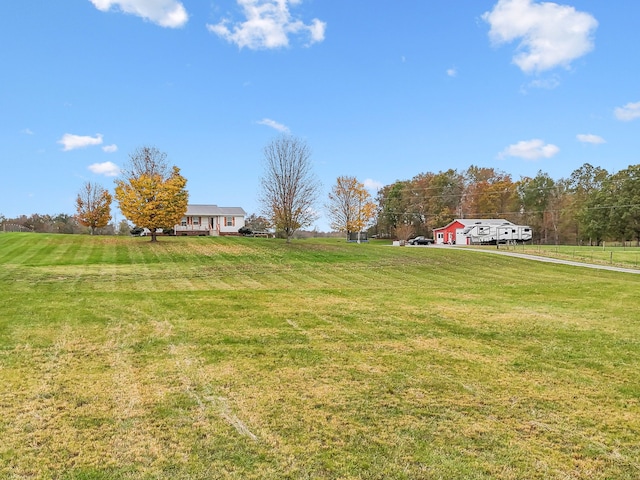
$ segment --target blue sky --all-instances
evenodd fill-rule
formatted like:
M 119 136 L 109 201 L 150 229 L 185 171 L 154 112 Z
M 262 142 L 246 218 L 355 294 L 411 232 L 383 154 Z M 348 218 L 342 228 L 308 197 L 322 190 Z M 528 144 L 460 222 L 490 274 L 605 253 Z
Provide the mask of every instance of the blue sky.
M 339 175 L 351 175 L 374 188 L 426 172 L 489 166 L 511 174 L 514 180 L 544 171 L 557 181 L 587 162 L 613 172 L 640 162 L 640 64 L 638 60 L 640 1 L 571 0 L 545 3 L 532 0 L 349 0 L 65 0 L 61 2 L 7 2 L 0 18 L 0 155 L 2 160 L 1 215 L 74 213 L 74 199 L 85 180 L 112 189 L 118 170 L 138 146 L 154 146 L 165 152 L 187 179 L 191 202 L 243 207 L 248 213 L 259 213 L 258 197 L 264 146 L 284 131 L 308 141 L 315 171 L 327 193 Z M 322 217 L 316 226 L 323 231 L 329 223 Z

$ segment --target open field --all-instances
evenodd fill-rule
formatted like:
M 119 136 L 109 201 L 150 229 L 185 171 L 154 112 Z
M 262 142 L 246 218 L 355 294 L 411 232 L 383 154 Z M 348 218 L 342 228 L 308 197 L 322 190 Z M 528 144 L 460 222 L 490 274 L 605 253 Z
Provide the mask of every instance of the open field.
M 638 479 L 640 468 L 640 276 L 527 261 L 520 259 L 445 248 L 394 248 L 377 244 L 355 245 L 336 240 L 283 241 L 257 238 L 162 238 L 154 245 L 148 239 L 11 233 L 0 237 L 0 479 L 207 479 L 211 478 L 322 479 Z

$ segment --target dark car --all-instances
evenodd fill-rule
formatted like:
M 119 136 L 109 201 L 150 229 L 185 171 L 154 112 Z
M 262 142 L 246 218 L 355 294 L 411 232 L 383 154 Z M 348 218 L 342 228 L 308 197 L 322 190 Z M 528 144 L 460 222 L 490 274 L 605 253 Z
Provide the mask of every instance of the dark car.
M 423 236 L 418 236 L 414 238 L 407 241 L 409 242 L 406 242 L 410 245 L 430 245 L 434 243 L 433 239 L 430 239 Z

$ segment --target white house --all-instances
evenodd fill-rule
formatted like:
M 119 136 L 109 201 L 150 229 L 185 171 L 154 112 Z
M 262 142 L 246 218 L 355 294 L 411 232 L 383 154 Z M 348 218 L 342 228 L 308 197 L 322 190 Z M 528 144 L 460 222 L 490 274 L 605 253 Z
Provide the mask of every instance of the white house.
M 189 204 L 186 213 L 179 224 L 174 227 L 175 235 L 209 235 L 213 236 L 224 235 L 237 235 L 239 229 L 245 225 L 245 220 L 246 212 L 240 207 L 219 207 L 216 205 L 193 205 Z

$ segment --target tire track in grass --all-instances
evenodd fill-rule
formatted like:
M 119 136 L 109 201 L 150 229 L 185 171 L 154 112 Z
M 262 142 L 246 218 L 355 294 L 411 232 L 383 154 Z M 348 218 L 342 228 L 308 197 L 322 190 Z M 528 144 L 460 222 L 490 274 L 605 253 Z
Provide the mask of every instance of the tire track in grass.
M 3 435 L 4 441 L 3 450 L 14 453 L 5 468 L 0 471 L 11 472 L 18 478 L 23 477 L 35 477 L 48 470 L 49 465 L 37 465 L 40 459 L 53 457 L 52 452 L 52 437 L 50 433 L 54 424 L 57 409 L 55 403 L 53 380 L 61 367 L 60 351 L 61 343 L 58 339 L 53 346 L 33 349 L 28 345 L 24 345 L 29 352 L 31 374 L 29 379 L 34 380 L 29 384 L 20 381 L 18 388 L 14 391 L 5 393 L 13 397 L 3 405 L 3 416 L 9 426 Z
M 137 322 L 115 321 L 109 329 L 109 339 L 107 347 L 112 374 L 111 400 L 113 404 L 116 433 L 111 438 L 110 448 L 115 465 L 130 465 L 138 470 L 161 472 L 164 465 L 185 465 L 193 453 L 190 445 L 203 441 L 210 442 L 220 434 L 215 418 L 233 427 L 241 436 L 257 440 L 256 436 L 234 411 L 228 400 L 214 391 L 215 379 L 190 345 L 163 344 L 173 338 L 173 323 L 166 319 L 155 319 L 150 311 L 139 309 L 131 313 Z M 147 351 L 141 345 L 149 340 L 161 343 Z M 145 358 L 153 358 L 147 365 Z M 185 404 L 184 397 L 191 399 Z
M 329 339 L 329 336 L 324 333 L 325 332 L 319 331 L 317 332 L 309 330 L 300 326 L 298 323 L 291 319 L 286 319 L 286 323 L 290 325 L 295 331 L 307 337 L 312 341 L 316 335 L 322 339 L 323 342 Z
M 239 435 L 244 436 L 257 442 L 258 438 L 250 429 L 233 411 L 227 398 L 216 394 L 211 390 L 212 380 L 206 373 L 206 369 L 202 366 L 202 361 L 192 356 L 188 348 L 184 346 L 171 345 L 169 351 L 174 360 L 174 365 L 180 381 L 181 390 L 196 402 L 197 408 L 197 424 L 205 425 L 209 417 L 213 415 L 221 418 L 235 429 Z
M 18 478 L 53 478 L 78 464 L 98 465 L 103 459 L 100 451 L 90 447 L 100 442 L 101 431 L 97 429 L 78 429 L 77 418 L 90 413 L 95 416 L 100 408 L 89 395 L 86 378 L 77 370 L 103 356 L 103 352 L 84 340 L 69 325 L 56 330 L 50 345 L 35 348 L 29 345 L 16 346 L 12 355 L 25 358 L 11 375 L 20 375 L 20 370 L 29 371 L 28 375 L 21 375 L 11 391 L 3 393 L 11 395 L 9 401 L 3 403 L 3 414 L 9 426 L 3 434 L 3 451 L 14 453 L 6 466 L 1 463 L 4 452 L 0 457 L 0 474 L 8 470 Z M 26 384 L 25 378 L 32 381 Z
M 111 398 L 115 408 L 113 414 L 117 433 L 111 438 L 110 447 L 118 464 L 125 464 L 152 465 L 156 459 L 163 456 L 162 448 L 158 441 L 157 437 L 150 432 L 145 420 L 147 410 L 143 396 L 143 388 L 140 372 L 134 367 L 132 359 L 131 346 L 140 335 L 139 328 L 137 324 L 117 322 L 109 330 L 110 339 L 107 344 L 107 350 L 111 352 L 109 356 L 109 363 L 112 370 L 111 381 Z

